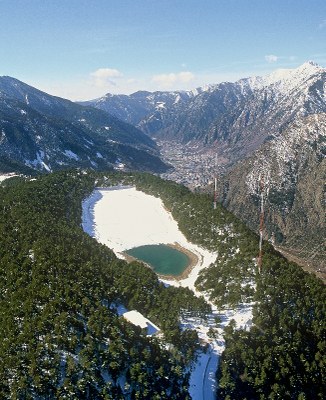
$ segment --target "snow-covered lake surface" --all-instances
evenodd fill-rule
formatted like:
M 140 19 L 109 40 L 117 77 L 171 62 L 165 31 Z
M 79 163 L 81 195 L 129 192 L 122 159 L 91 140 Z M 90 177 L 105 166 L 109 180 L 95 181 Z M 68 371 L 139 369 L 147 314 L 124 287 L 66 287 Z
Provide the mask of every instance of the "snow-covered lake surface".
M 85 232 L 94 237 L 101 243 L 106 245 L 114 251 L 118 257 L 124 258 L 122 252 L 128 249 L 144 245 L 157 244 L 171 244 L 176 243 L 198 256 L 198 263 L 192 270 L 188 277 L 180 282 L 181 286 L 194 287 L 194 283 L 197 278 L 199 271 L 214 262 L 216 258 L 216 254 L 210 252 L 188 241 L 179 229 L 177 223 L 169 212 L 165 209 L 162 201 L 158 198 L 149 195 L 130 187 L 116 187 L 108 189 L 96 189 L 83 203 L 83 218 L 82 225 Z
M 161 200 L 130 187 L 115 187 L 106 189 L 96 189 L 83 203 L 83 213 L 82 224 L 84 231 L 113 250 L 119 257 L 123 258 L 122 252 L 133 247 L 149 244 L 165 244 L 176 243 L 196 254 L 198 258 L 198 262 L 185 279 L 179 280 L 168 280 L 163 282 L 171 285 L 187 287 L 193 290 L 196 295 L 203 295 L 195 290 L 194 284 L 201 269 L 205 268 L 215 261 L 217 255 L 189 242 L 178 228 L 178 225 L 169 212 L 165 208 Z M 225 347 L 223 335 L 224 329 L 233 318 L 238 328 L 243 327 L 250 328 L 252 316 L 252 309 L 251 305 L 242 306 L 234 310 L 218 310 L 212 304 L 213 312 L 206 323 L 190 316 L 181 321 L 182 327 L 195 329 L 202 340 L 208 344 L 208 349 L 206 353 L 201 353 L 191 371 L 189 392 L 194 400 L 214 400 L 217 385 L 215 375 L 219 359 Z M 214 339 L 209 337 L 208 332 L 210 327 L 214 328 L 216 334 Z M 222 320 L 217 329 L 215 319 L 217 316 Z

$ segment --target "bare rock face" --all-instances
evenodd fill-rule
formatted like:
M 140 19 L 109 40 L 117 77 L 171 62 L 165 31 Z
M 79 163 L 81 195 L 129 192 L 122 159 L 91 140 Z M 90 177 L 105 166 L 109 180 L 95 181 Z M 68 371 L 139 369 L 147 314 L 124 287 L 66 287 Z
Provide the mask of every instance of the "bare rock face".
M 326 114 L 317 114 L 299 119 L 290 125 L 276 138 L 263 146 L 247 159 L 237 164 L 232 171 L 219 180 L 219 193 L 221 201 L 232 211 L 248 223 L 252 229 L 257 230 L 259 222 L 261 187 L 262 182 L 265 204 L 265 237 L 274 241 L 276 246 L 282 246 L 302 259 L 314 265 L 316 269 L 326 269 L 325 241 L 326 233 L 326 193 L 325 189 L 326 175 Z

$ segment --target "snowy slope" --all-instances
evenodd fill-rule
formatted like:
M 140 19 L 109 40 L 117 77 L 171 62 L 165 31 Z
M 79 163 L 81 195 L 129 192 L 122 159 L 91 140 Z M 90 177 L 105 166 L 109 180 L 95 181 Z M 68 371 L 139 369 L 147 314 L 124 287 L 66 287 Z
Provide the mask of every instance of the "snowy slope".
M 18 175 L 13 174 L 0 174 L 0 183 L 5 180 Z
M 219 180 L 219 193 L 225 205 L 233 212 L 245 221 L 252 229 L 257 230 L 259 225 L 258 201 L 260 190 L 261 178 L 264 182 L 265 204 L 265 235 L 278 246 L 282 245 L 302 262 L 307 263 L 315 270 L 321 270 L 326 273 L 326 257 L 325 248 L 326 226 L 326 211 L 325 207 L 326 191 L 326 114 L 315 114 L 295 120 L 281 134 L 265 144 L 250 157 L 238 164 L 226 175 Z
M 247 83 L 254 89 L 260 89 L 265 88 L 272 85 L 275 86 L 275 89 L 282 93 L 287 93 L 295 89 L 300 87 L 305 84 L 307 80 L 310 80 L 319 75 L 325 72 L 325 69 L 312 61 L 308 61 L 303 64 L 297 68 L 293 69 L 279 69 L 265 76 L 259 77 L 248 78 Z

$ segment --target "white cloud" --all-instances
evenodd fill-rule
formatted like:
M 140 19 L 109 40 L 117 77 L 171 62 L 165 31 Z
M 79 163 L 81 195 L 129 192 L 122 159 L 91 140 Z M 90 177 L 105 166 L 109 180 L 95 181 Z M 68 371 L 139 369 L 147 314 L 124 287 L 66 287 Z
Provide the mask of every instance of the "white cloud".
M 165 88 L 171 88 L 179 84 L 183 84 L 188 83 L 194 80 L 195 77 L 194 74 L 189 71 L 185 71 L 178 73 L 174 73 L 155 75 L 152 78 L 152 82 L 158 84 L 160 87 Z
M 95 71 L 90 74 L 92 81 L 93 84 L 97 87 L 103 88 L 108 86 L 108 85 L 112 86 L 116 86 L 116 84 L 115 79 L 123 77 L 122 73 L 116 69 L 106 68 L 99 68 L 99 69 Z
M 279 57 L 275 55 L 267 55 L 266 54 L 265 59 L 268 63 L 273 63 L 278 61 Z
M 193 80 L 195 76 L 194 75 L 194 74 L 188 71 L 183 71 L 185 72 L 180 72 L 178 75 L 180 82 L 185 83 L 187 83 Z

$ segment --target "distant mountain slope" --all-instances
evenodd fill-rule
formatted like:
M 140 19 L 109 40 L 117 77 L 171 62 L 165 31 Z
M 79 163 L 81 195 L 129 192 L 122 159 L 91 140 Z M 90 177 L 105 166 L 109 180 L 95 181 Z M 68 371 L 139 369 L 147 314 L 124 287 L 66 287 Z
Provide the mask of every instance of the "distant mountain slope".
M 304 117 L 292 123 L 278 137 L 267 143 L 247 159 L 237 164 L 229 174 L 219 178 L 219 194 L 222 201 L 226 206 L 248 224 L 253 230 L 258 230 L 259 222 L 260 182 L 263 181 L 265 198 L 265 224 L 266 236 L 275 241 L 276 246 L 284 246 L 289 252 L 314 265 L 316 269 L 322 268 L 326 274 L 326 255 L 325 251 L 326 223 L 326 113 Z
M 296 118 L 316 113 L 326 112 L 326 69 L 308 61 L 296 69 L 288 70 L 279 70 L 267 76 L 242 79 L 234 83 L 223 83 L 200 89 L 196 92 L 188 92 L 178 97 L 178 101 L 170 99 L 176 99 L 177 93 L 152 94 L 155 98 L 151 108 L 144 106 L 142 114 L 132 119 L 142 131 L 153 137 L 169 140 L 177 140 L 182 143 L 197 142 L 204 147 L 214 145 L 220 160 L 227 165 L 231 165 L 235 162 L 248 156 L 267 140 L 278 135 L 281 130 Z M 130 105 L 136 94 L 127 96 L 108 95 L 101 99 L 87 103 L 125 118 L 124 112 Z M 140 106 L 147 104 L 151 95 L 147 93 L 144 98 L 138 97 Z M 144 115 L 147 109 L 149 114 Z
M 117 163 L 124 164 L 129 168 L 151 171 L 162 171 L 166 169 L 165 164 L 158 157 L 159 153 L 154 142 L 146 135 L 134 127 L 102 111 L 89 107 L 84 107 L 64 99 L 49 95 L 10 77 L 0 77 L 0 153 L 3 159 L 40 170 L 52 170 L 72 166 L 79 166 L 93 168 L 107 168 L 114 167 Z
M 109 93 L 100 98 L 84 102 L 80 102 L 79 104 L 91 106 L 105 111 L 124 121 L 136 126 L 146 120 L 157 114 L 159 115 L 166 109 L 172 109 L 179 103 L 186 102 L 196 94 L 194 92 L 178 91 L 168 92 L 156 91 L 158 92 L 139 91 L 129 95 L 114 95 Z

